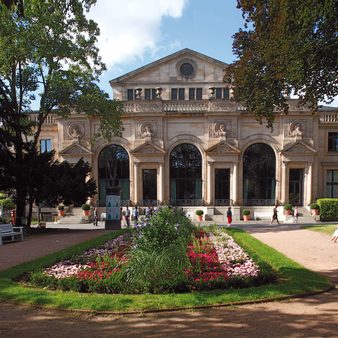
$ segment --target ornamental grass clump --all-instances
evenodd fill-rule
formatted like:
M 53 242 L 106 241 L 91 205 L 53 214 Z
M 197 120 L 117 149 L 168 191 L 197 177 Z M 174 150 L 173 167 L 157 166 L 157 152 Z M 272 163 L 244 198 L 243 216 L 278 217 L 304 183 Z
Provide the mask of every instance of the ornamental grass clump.
M 129 261 L 126 270 L 126 288 L 132 293 L 151 292 L 153 293 L 178 291 L 187 288 L 187 279 L 185 271 L 190 263 L 186 256 L 186 248 L 193 230 L 193 225 L 181 210 L 167 207 L 163 207 L 149 220 L 149 224 L 138 229 L 137 234 L 134 238 L 134 247 L 129 253 Z

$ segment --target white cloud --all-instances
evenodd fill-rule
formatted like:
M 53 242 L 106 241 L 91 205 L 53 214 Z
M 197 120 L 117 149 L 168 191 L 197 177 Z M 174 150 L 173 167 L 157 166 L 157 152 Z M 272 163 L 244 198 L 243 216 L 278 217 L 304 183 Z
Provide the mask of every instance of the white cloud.
M 98 44 L 103 61 L 110 67 L 114 66 L 120 63 L 130 61 L 137 57 L 141 57 L 147 52 L 153 53 L 162 47 L 159 44 L 162 35 L 161 28 L 161 21 L 165 17 L 179 18 L 182 14 L 188 0 L 98 0 L 96 5 L 90 10 L 89 17 L 98 23 L 101 33 Z M 176 41 L 171 43 L 177 44 Z

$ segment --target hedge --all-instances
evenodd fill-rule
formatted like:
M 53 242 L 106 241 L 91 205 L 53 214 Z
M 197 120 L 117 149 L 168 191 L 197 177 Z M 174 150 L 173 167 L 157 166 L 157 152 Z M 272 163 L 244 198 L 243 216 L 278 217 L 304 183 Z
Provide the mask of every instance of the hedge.
M 319 205 L 320 209 L 320 220 L 323 221 L 337 221 L 338 219 L 338 199 L 336 198 L 322 198 L 317 200 L 317 204 Z

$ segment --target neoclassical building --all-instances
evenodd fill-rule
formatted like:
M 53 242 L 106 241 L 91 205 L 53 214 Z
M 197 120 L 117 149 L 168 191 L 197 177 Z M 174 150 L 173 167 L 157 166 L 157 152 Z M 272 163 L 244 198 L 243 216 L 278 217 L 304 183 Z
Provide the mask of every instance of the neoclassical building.
M 305 107 L 298 106 L 297 100 L 289 100 L 289 115 L 276 114 L 273 131 L 259 124 L 245 107 L 232 100 L 232 91 L 229 83 L 223 82 L 227 64 L 189 49 L 184 49 L 109 81 L 115 97 L 124 103 L 123 126 L 123 135 L 112 139 L 109 143 L 99 139 L 93 145 L 90 141 L 98 127 L 99 121 L 86 119 L 81 115 L 72 115 L 67 121 L 51 115 L 45 124 L 40 139 L 41 150 L 55 148 L 60 159 L 74 162 L 82 157 L 91 164 L 98 187 L 98 193 L 94 202 L 101 207 L 105 207 L 105 188 L 113 174 L 118 179 L 121 187 L 121 198 L 124 204 L 145 206 L 151 204 L 168 203 L 192 209 L 203 208 L 210 218 L 222 213 L 231 204 L 238 215 L 241 208 L 260 209 L 279 203 L 290 203 L 304 207 L 320 197 L 338 197 L 338 117 L 334 108 L 324 107 L 313 114 Z

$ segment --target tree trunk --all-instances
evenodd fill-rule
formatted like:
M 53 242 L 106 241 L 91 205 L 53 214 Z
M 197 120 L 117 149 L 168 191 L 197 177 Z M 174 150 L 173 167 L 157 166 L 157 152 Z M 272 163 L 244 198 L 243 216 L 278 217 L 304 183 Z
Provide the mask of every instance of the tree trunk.
M 18 189 L 17 188 L 16 195 L 16 226 L 22 226 L 26 225 L 26 194 L 24 190 Z
M 31 226 L 32 214 L 33 204 L 33 200 L 29 200 L 29 209 L 27 219 L 27 227 L 30 227 Z

